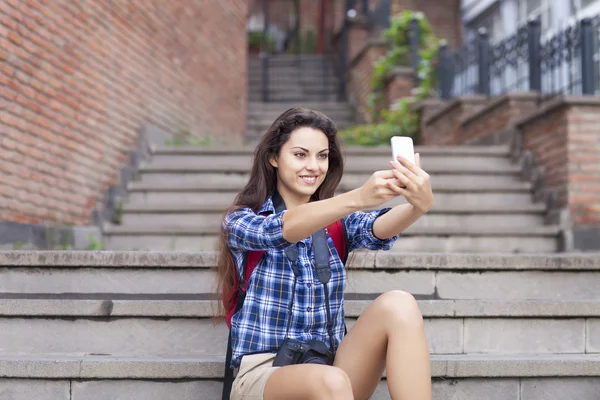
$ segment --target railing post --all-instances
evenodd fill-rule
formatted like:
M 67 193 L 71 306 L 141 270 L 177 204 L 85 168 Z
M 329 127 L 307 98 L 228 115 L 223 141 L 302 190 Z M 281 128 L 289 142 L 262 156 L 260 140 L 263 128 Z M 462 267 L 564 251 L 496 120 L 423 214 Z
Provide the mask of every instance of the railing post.
M 348 48 L 348 25 L 346 19 L 348 17 L 348 13 L 354 6 L 355 0 L 346 0 L 344 14 L 343 13 L 342 31 L 340 37 L 338 64 L 338 80 L 337 101 L 346 101 L 347 91 L 346 87 L 347 79 Z
M 440 97 L 444 100 L 449 100 L 451 97 L 451 92 L 453 76 L 451 68 L 450 60 L 448 52 L 449 52 L 447 43 L 444 39 L 440 44 L 439 52 L 438 69 L 438 76 L 440 88 Z
M 362 3 L 362 9 L 363 15 L 368 16 L 369 14 L 369 0 L 362 0 L 361 5 Z
M 541 92 L 541 80 L 542 76 L 541 71 L 541 29 L 540 18 L 529 20 L 527 29 L 528 39 L 529 85 L 529 90 L 539 92 Z
M 419 74 L 418 74 L 420 62 L 419 47 L 420 49 L 420 30 L 419 21 L 417 17 L 413 15 L 411 19 L 410 26 L 410 34 L 409 32 L 410 40 L 410 47 L 411 59 L 412 67 L 416 78 L 417 86 L 420 82 Z
M 587 95 L 592 95 L 595 91 L 594 56 L 594 44 L 592 20 L 588 18 L 584 18 L 580 23 L 580 32 L 581 36 L 580 40 L 581 48 L 581 66 L 582 94 Z
M 478 74 L 478 78 L 477 93 L 489 96 L 490 94 L 490 48 L 487 30 L 481 27 L 478 33 L 477 50 Z
M 262 102 L 269 102 L 269 52 L 268 29 L 269 21 L 268 4 L 268 0 L 262 0 L 263 15 L 264 17 L 263 35 L 262 50 L 260 54 L 261 60 L 262 84 Z

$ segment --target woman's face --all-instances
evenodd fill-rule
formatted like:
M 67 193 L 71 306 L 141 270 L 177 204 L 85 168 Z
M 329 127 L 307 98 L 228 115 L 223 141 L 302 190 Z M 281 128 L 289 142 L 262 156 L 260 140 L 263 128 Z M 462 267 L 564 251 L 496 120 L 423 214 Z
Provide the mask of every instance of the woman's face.
M 282 147 L 278 156 L 270 160 L 271 165 L 277 168 L 277 174 L 278 178 L 277 189 L 282 196 L 288 208 L 308 202 L 312 196 L 325 179 L 329 164 L 329 148 L 327 136 L 322 131 L 308 127 L 301 127 L 292 132 L 289 139 Z

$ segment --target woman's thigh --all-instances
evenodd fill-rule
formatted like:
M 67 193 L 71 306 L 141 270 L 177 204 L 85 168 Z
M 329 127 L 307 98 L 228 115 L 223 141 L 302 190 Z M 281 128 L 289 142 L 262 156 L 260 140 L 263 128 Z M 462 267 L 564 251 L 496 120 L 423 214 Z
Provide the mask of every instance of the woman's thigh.
M 272 373 L 267 382 L 264 393 L 264 400 L 277 400 L 281 399 L 292 400 L 318 400 L 323 399 L 348 400 L 352 400 L 352 388 L 350 380 L 346 373 L 339 368 L 333 366 L 313 364 L 300 364 L 281 367 Z

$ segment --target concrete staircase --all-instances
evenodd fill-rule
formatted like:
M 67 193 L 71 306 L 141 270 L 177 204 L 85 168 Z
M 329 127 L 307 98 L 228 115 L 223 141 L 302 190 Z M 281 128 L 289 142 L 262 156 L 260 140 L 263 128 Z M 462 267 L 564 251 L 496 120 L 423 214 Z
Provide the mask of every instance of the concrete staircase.
M 393 250 L 401 252 L 548 253 L 557 251 L 558 226 L 544 225 L 544 205 L 533 203 L 531 197 L 531 185 L 519 179 L 519 167 L 510 163 L 508 147 L 471 146 L 451 148 L 418 148 L 422 158 L 423 168 L 430 173 L 435 197 L 435 204 L 432 210 L 406 231 Z M 130 184 L 129 197 L 124 206 L 120 225 L 109 224 L 105 228 L 105 243 L 107 248 L 117 250 L 199 251 L 214 248 L 223 212 L 246 182 L 251 160 L 251 149 L 189 148 L 161 148 L 154 151 L 151 161 L 140 169 L 139 180 Z M 362 185 L 375 170 L 388 168 L 389 148 L 348 148 L 344 176 L 338 192 L 350 190 Z M 399 198 L 386 205 L 392 206 L 404 200 Z
M 247 138 L 249 143 L 255 142 L 270 126 L 273 122 L 282 112 L 291 107 L 307 107 L 321 111 L 333 119 L 339 128 L 344 128 L 356 123 L 354 110 L 347 102 L 337 102 L 338 79 L 333 72 L 333 61 L 330 56 L 322 55 L 277 55 L 269 58 L 269 79 L 268 84 L 269 102 L 263 102 L 262 93 L 262 78 L 261 60 L 256 57 L 250 57 L 248 63 L 248 99 Z
M 0 252 L 0 392 L 12 400 L 188 399 L 219 399 L 227 334 L 224 324 L 213 326 L 214 253 L 135 252 Z M 346 309 L 348 328 L 376 294 L 392 289 L 407 289 L 416 295 L 425 320 L 432 361 L 434 399 L 544 400 L 555 399 L 598 400 L 600 383 L 600 255 L 387 254 L 358 254 L 350 267 Z M 389 399 L 384 378 L 373 400 Z

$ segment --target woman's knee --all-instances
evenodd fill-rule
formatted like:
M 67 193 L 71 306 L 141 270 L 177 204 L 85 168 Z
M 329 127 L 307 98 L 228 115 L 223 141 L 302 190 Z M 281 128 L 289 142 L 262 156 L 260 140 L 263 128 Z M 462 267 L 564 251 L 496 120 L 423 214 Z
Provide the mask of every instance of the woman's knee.
M 415 299 L 410 293 L 399 290 L 385 292 L 375 300 L 379 310 L 383 315 L 386 321 L 397 323 L 407 326 L 417 326 L 419 327 L 423 325 L 423 318 L 421 312 Z
M 351 399 L 352 391 L 352 387 L 350 379 L 346 372 L 340 368 L 331 366 L 321 373 L 320 375 L 318 384 L 316 385 L 318 393 L 317 398 L 330 400 L 331 399 Z

